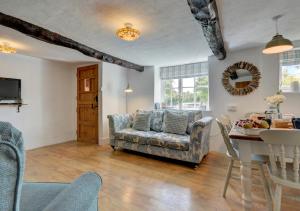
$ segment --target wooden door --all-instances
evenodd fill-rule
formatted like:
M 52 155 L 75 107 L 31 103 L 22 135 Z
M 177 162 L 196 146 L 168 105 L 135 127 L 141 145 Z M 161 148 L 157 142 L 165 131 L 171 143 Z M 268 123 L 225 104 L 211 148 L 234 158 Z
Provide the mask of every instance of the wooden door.
M 92 66 L 81 67 L 77 69 L 77 140 L 81 142 L 98 143 L 98 65 L 90 65 Z

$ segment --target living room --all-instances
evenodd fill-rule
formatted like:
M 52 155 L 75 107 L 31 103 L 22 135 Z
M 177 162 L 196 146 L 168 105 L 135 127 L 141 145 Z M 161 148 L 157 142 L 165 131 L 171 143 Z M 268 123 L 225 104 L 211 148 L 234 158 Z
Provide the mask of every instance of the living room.
M 282 132 L 286 140 L 296 140 L 299 136 L 300 68 L 300 31 L 296 27 L 300 19 L 300 4 L 297 0 L 279 1 L 207 1 L 201 0 L 137 1 L 116 0 L 70 1 L 29 1 L 3 0 L 0 4 L 0 182 L 0 210 L 210 210 L 299 210 L 299 180 L 299 149 L 296 141 L 292 144 L 278 149 L 275 161 L 281 168 L 294 175 L 293 179 L 283 176 L 274 179 L 272 159 L 267 147 L 268 137 L 264 132 Z M 7 163 L 13 166 L 19 174 L 1 173 L 9 172 Z M 264 156 L 263 161 L 253 160 L 253 155 Z M 293 167 L 288 169 L 288 159 L 293 159 Z M 15 178 L 16 183 L 9 183 L 7 178 Z

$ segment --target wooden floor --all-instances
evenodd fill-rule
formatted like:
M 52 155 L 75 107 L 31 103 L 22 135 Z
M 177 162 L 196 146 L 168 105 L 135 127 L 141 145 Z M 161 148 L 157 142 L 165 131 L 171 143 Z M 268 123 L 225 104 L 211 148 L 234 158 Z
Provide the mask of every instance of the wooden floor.
M 214 152 L 209 153 L 196 170 L 182 162 L 175 162 L 171 160 L 154 157 L 126 151 L 112 151 L 109 146 L 101 146 L 81 144 L 74 142 L 69 142 L 63 144 L 55 145 L 38 149 L 27 151 L 25 178 L 28 181 L 35 181 L 40 182 L 44 181 L 55 182 L 70 182 L 86 171 L 94 171 L 98 173 L 102 176 L 104 183 L 101 191 L 99 195 L 99 206 L 102 211 L 133 211 L 138 210 L 165 211 L 172 210 L 170 211 L 233 210 L 242 210 L 241 197 L 241 188 L 240 181 L 236 179 L 231 180 L 226 199 L 222 198 L 222 192 L 228 161 L 224 155 Z M 262 187 L 258 176 L 258 172 L 254 171 L 254 177 L 253 194 L 255 210 L 266 210 L 265 201 Z M 283 210 L 300 210 L 300 202 L 290 200 L 283 196 Z M 234 169 L 235 175 L 239 175 L 239 169 Z M 291 192 L 290 189 L 284 192 Z

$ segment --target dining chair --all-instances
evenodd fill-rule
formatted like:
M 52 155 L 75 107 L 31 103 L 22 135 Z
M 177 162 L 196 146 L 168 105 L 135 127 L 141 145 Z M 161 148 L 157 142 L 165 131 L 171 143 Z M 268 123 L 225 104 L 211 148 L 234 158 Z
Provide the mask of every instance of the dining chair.
M 229 126 L 227 125 L 226 127 L 226 122 L 225 122 L 220 119 L 216 119 L 217 123 L 219 127 L 225 144 L 227 149 L 227 155 L 230 159 L 230 162 L 228 168 L 223 191 L 223 195 L 224 199 L 226 197 L 226 193 L 229 183 L 231 176 L 233 166 L 235 161 L 240 161 L 239 155 L 239 151 L 233 146 L 232 142 L 229 137 L 228 133 L 230 132 L 225 128 Z M 261 175 L 264 192 L 266 196 L 268 205 L 270 206 L 270 201 L 268 184 L 265 175 L 264 171 L 263 166 L 267 161 L 268 160 L 267 156 L 256 155 L 252 155 L 252 164 L 258 167 L 259 170 Z
M 229 133 L 233 126 L 233 123 L 231 119 L 228 115 L 224 114 L 222 114 L 220 118 L 220 119 L 225 125 L 225 127 L 228 133 Z
M 267 130 L 261 132 L 260 136 L 263 140 L 268 146 L 270 164 L 267 167 L 269 174 L 271 179 L 275 185 L 275 191 L 271 191 L 273 206 L 273 211 L 279 211 L 281 207 L 282 186 L 296 189 L 300 189 L 299 172 L 300 146 L 300 130 Z

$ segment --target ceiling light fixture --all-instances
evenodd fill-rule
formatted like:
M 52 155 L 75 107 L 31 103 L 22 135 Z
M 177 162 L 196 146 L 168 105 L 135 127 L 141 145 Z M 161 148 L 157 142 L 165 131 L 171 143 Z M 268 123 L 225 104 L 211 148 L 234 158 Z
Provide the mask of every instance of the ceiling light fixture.
M 117 29 L 116 35 L 121 39 L 127 41 L 133 41 L 139 38 L 140 34 L 140 33 L 137 29 L 131 28 L 134 26 L 130 23 L 126 23 L 124 28 L 122 28 L 118 30 Z
M 130 85 L 129 82 L 125 90 L 124 91 L 125 93 L 129 93 L 133 92 L 133 90 Z
M 16 53 L 16 49 L 12 47 L 7 43 L 3 43 L 2 46 L 0 43 L 0 52 L 7 54 L 14 53 Z
M 293 49 L 293 45 L 291 41 L 285 38 L 281 35 L 278 32 L 278 19 L 282 17 L 284 15 L 277 15 L 272 18 L 275 23 L 276 30 L 276 34 L 277 35 L 273 36 L 272 40 L 268 42 L 263 50 L 263 53 L 266 54 L 271 54 L 280 53 Z

